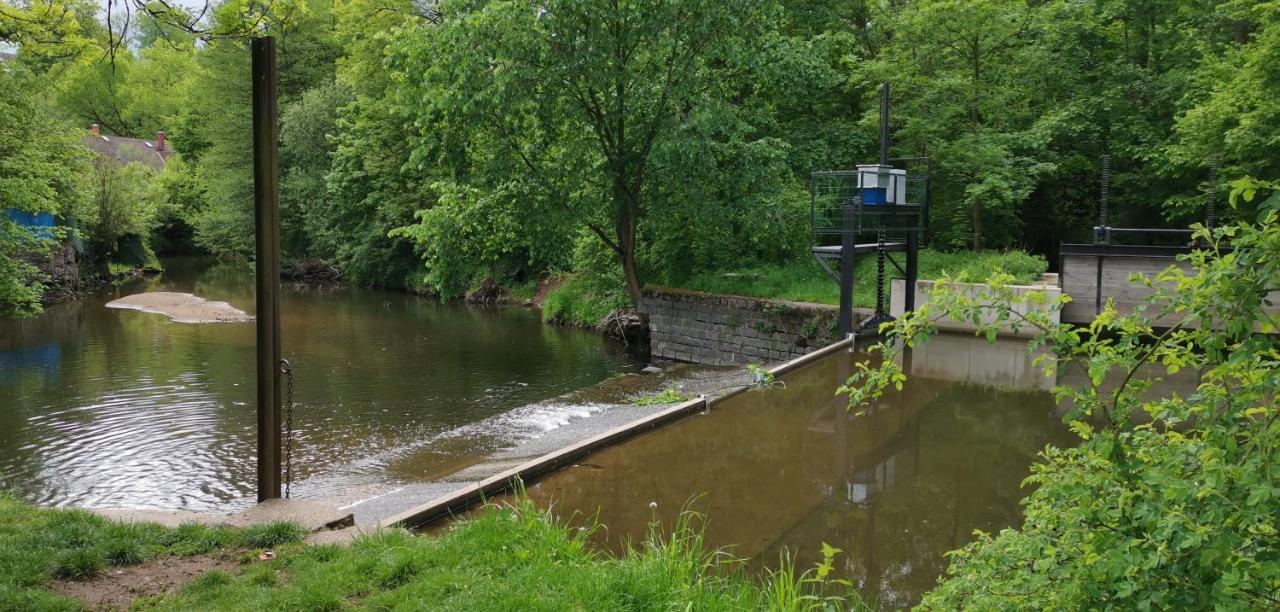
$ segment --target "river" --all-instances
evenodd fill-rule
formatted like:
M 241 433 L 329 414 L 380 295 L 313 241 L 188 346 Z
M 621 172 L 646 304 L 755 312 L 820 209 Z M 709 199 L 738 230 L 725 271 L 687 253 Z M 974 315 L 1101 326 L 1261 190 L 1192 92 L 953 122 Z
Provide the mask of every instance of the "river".
M 61 505 L 228 511 L 252 504 L 255 490 L 254 324 L 250 323 L 178 324 L 161 315 L 105 308 L 110 299 L 144 291 L 184 291 L 253 311 L 253 265 L 189 258 L 168 260 L 163 274 L 130 281 L 74 302 L 52 306 L 36 319 L 0 321 L 0 475 L 4 486 L 34 503 Z M 282 296 L 282 349 L 295 368 L 295 491 L 299 496 L 352 501 L 385 488 L 404 474 L 388 475 L 389 468 L 426 442 L 448 438 L 447 447 L 458 456 L 482 454 L 555 427 L 590 410 L 581 406 L 545 400 L 644 366 L 616 343 L 589 332 L 543 325 L 536 311 L 520 307 L 478 308 L 447 304 L 405 293 L 336 286 L 286 284 Z M 413 462 L 428 478 L 433 468 L 417 456 Z M 447 470 L 448 457 L 440 457 L 437 470 Z

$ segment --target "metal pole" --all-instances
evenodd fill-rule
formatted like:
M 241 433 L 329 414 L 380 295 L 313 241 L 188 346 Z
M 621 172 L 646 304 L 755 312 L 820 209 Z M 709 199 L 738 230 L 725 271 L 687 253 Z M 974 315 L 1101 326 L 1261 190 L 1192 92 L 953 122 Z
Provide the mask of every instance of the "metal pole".
M 890 85 L 888 82 L 884 82 L 881 89 L 880 130 L 880 152 L 879 165 L 888 165 L 889 153 L 889 139 Z
M 273 37 L 254 38 L 251 43 L 254 164 L 254 188 L 256 235 L 256 284 L 257 404 L 258 427 L 257 486 L 259 502 L 281 497 L 281 397 L 280 393 L 279 280 L 280 263 L 278 185 L 278 139 L 276 77 L 276 49 Z
M 918 274 L 919 229 L 910 229 L 906 237 L 906 262 L 904 278 L 905 291 L 904 314 L 915 310 L 915 291 Z
M 1099 230 L 1095 232 L 1095 241 L 1110 242 L 1109 221 L 1109 198 L 1110 166 L 1111 156 L 1105 153 L 1102 158 L 1100 203 L 1099 216 Z M 1102 233 L 1102 237 L 1100 239 L 1098 231 Z
M 1099 222 L 1099 226 L 1095 231 L 1094 241 L 1110 244 L 1109 209 L 1110 164 L 1111 158 L 1110 154 L 1103 154 L 1102 159 Z M 1103 299 L 1102 291 L 1103 285 L 1104 264 L 1102 254 L 1096 257 L 1095 315 L 1099 315 L 1102 309 Z
M 854 229 L 855 215 L 853 206 L 846 203 L 843 207 L 843 230 L 841 236 L 841 261 L 838 330 L 841 338 L 847 338 L 852 331 L 853 308 L 852 304 L 853 292 L 854 253 L 856 242 Z

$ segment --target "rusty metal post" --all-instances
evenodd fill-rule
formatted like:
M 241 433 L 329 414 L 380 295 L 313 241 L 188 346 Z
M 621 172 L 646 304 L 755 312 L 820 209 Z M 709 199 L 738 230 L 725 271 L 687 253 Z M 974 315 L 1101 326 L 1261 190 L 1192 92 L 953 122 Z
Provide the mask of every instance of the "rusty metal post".
M 251 43 L 254 169 L 254 187 L 256 238 L 256 309 L 258 452 L 257 457 L 257 489 L 259 502 L 281 497 L 281 461 L 280 326 L 279 286 L 280 256 L 278 192 L 278 139 L 276 77 L 276 47 L 273 37 L 254 38 Z

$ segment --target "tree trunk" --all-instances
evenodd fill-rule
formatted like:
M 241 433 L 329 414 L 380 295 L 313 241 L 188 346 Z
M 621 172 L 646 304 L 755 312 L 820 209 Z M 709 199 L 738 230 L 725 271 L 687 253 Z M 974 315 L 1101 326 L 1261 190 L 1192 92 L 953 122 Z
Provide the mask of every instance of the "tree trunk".
M 636 233 L 638 208 L 628 195 L 624 177 L 617 176 L 615 182 L 613 198 L 617 217 L 616 224 L 620 261 L 623 269 L 626 288 L 632 307 L 639 312 L 641 295 L 641 284 L 636 265 Z
M 982 207 L 981 200 L 975 200 L 972 207 L 972 227 L 973 231 L 972 244 L 972 252 L 978 252 L 981 247 L 982 222 L 981 217 Z

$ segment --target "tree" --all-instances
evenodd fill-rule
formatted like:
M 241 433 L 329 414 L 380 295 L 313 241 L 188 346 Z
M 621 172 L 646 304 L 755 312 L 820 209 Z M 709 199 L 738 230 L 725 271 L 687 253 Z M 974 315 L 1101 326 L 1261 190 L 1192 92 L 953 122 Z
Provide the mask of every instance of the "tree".
M 549 225 L 584 225 L 619 258 L 632 307 L 639 306 L 641 281 L 637 260 L 639 227 L 650 208 L 656 170 L 653 163 L 654 148 L 677 131 L 684 121 L 717 104 L 733 104 L 735 92 L 726 90 L 734 74 L 761 58 L 757 44 L 776 11 L 765 1 L 636 3 L 607 0 L 553 0 L 547 3 L 494 2 L 476 6 L 460 1 L 441 5 L 441 24 L 408 33 L 394 44 L 391 65 L 398 73 L 422 76 L 402 83 L 401 95 L 433 143 L 423 147 L 425 154 L 457 151 L 437 144 L 449 140 L 462 144 L 470 162 L 463 180 L 474 186 L 483 185 L 492 197 L 519 198 L 521 209 L 539 220 L 558 219 Z
M 5 213 L 9 210 L 31 213 L 51 213 L 69 220 L 83 214 L 87 206 L 87 191 L 84 184 L 88 153 L 79 143 L 79 131 L 57 120 L 34 95 L 43 85 L 20 67 L 0 64 L 0 314 L 33 314 L 39 311 L 42 292 L 38 269 L 26 260 L 28 256 L 42 254 L 54 245 L 53 237 L 17 224 Z
M 152 183 L 154 171 L 138 163 L 121 164 L 118 160 L 99 155 L 94 161 L 91 175 L 92 199 L 92 214 L 81 220 L 86 241 L 86 250 L 91 256 L 94 264 L 104 268 L 118 254 L 121 239 L 130 236 L 136 237 L 145 245 L 157 223 L 158 198 Z
M 1055 395 L 1072 406 L 1065 419 L 1082 440 L 1075 449 L 1046 448 L 1028 481 L 1037 488 L 1026 498 L 1024 525 L 992 535 L 979 533 L 976 541 L 954 553 L 947 577 L 924 600 L 922 608 L 1025 609 L 1273 609 L 1280 595 L 1280 403 L 1280 356 L 1274 334 L 1280 323 L 1269 311 L 1273 294 L 1280 290 L 1280 196 L 1257 198 L 1257 193 L 1280 188 L 1280 184 L 1245 180 L 1236 182 L 1231 202 L 1256 219 L 1213 229 L 1195 228 L 1203 248 L 1190 254 L 1191 275 L 1174 266 L 1148 281 L 1155 293 L 1131 314 L 1120 315 L 1111 303 L 1087 329 L 1052 323 L 1049 314 L 1066 302 L 1048 303 L 1043 292 L 1017 297 L 1002 285 L 977 295 L 946 287 L 933 293 L 928 304 L 888 326 L 894 340 L 878 348 L 890 355 L 879 365 L 867 365 L 840 390 L 850 393 L 850 407 L 859 408 L 904 380 L 895 356 L 927 339 L 941 316 L 986 322 L 977 332 L 992 338 L 1005 323 L 1039 332 L 1030 348 L 1046 347 L 1051 353 L 1036 359 L 1050 377 L 1060 368 L 1078 366 L 1088 373 L 1088 384 L 1080 388 L 1056 387 Z M 1186 397 L 1164 391 L 1161 377 L 1184 369 L 1200 373 L 1200 384 Z M 1170 313 L 1181 318 L 1173 327 L 1159 331 L 1151 323 Z M 1018 315 L 1015 305 L 1031 306 Z
M 337 118 L 339 109 L 351 101 L 353 96 L 349 89 L 335 81 L 315 86 L 285 106 L 281 116 L 281 163 L 285 168 L 281 182 L 281 197 L 283 240 L 287 252 L 300 255 L 326 255 L 335 253 L 342 239 L 333 235 L 329 217 L 324 213 L 332 208 L 324 179 L 331 170 L 331 159 L 335 146 L 334 139 L 337 133 Z
M 157 47 L 142 48 L 137 56 L 129 52 L 117 54 L 113 57 L 99 52 L 89 53 L 70 64 L 60 79 L 58 106 L 84 124 L 97 123 L 110 134 L 150 139 L 159 131 L 172 129 L 171 125 L 180 113 L 186 100 L 185 91 L 199 75 L 196 64 L 194 47 L 176 48 L 162 41 Z
M 173 143 L 193 167 L 204 192 L 202 207 L 189 211 L 197 245 L 215 254 L 243 254 L 253 251 L 252 119 L 249 45 L 247 37 L 218 37 L 196 56 L 199 77 L 191 81 L 182 114 L 176 121 Z M 282 77 L 278 94 L 285 109 L 309 88 L 329 83 L 334 77 L 335 48 L 332 41 L 332 22 L 325 2 L 278 2 L 260 16 L 269 23 L 268 31 L 280 37 L 279 60 Z M 245 19 L 238 3 L 224 3 L 215 9 L 213 28 L 218 31 L 238 31 Z M 285 234 L 294 233 L 296 228 L 285 227 Z M 291 172 L 287 165 L 281 169 L 286 176 Z M 301 218 L 286 217 L 291 223 Z
M 908 3 L 881 26 L 892 30 L 891 41 L 876 61 L 867 63 L 868 80 L 888 80 L 895 85 L 897 115 L 909 117 L 903 129 L 897 131 L 896 140 L 907 153 L 935 156 L 943 179 L 936 202 L 954 208 L 934 218 L 949 218 L 951 230 L 939 232 L 943 240 L 954 246 L 961 244 L 960 231 L 968 230 L 968 245 L 974 252 L 993 243 L 1007 246 L 1019 233 L 1014 209 L 1034 190 L 1036 175 L 1045 170 L 1022 133 L 1032 112 L 1026 106 L 1037 98 L 1018 85 L 1013 68 L 1020 62 L 1029 43 L 1034 13 L 1024 0 L 924 0 Z M 999 228 L 999 241 L 989 240 L 989 225 Z M 988 216 L 995 216 L 999 223 L 990 225 Z

